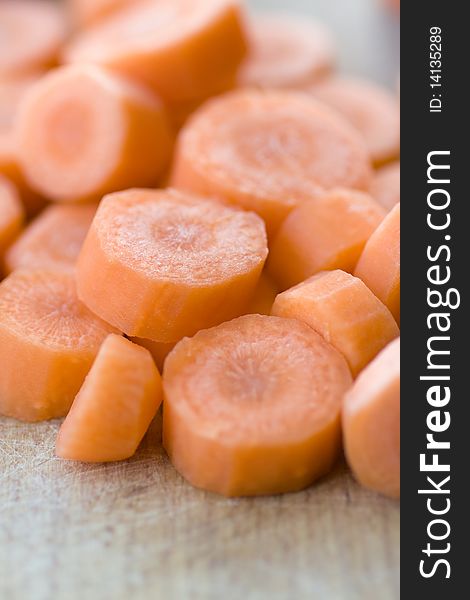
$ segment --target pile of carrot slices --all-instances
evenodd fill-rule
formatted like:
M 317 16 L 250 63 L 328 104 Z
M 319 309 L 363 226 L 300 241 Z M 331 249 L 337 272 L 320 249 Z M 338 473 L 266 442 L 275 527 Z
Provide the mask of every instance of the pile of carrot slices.
M 292 15 L 276 14 L 250 15 L 238 0 L 71 0 L 62 4 L 48 0 L 1 0 L 0 5 L 0 280 L 0 415 L 30 422 L 64 417 L 56 443 L 57 457 L 90 463 L 131 458 L 163 403 L 163 444 L 175 468 L 194 486 L 229 496 L 273 494 L 301 490 L 331 471 L 343 450 L 356 479 L 364 486 L 391 497 L 399 497 L 399 383 L 400 263 L 399 108 L 394 94 L 372 82 L 335 75 L 335 37 L 322 24 Z

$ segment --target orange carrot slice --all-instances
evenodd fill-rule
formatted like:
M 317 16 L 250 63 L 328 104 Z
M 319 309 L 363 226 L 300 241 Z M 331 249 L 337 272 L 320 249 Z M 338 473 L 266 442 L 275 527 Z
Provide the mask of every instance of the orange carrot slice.
M 346 358 L 354 377 L 392 340 L 399 336 L 399 330 L 393 317 L 389 311 L 366 286 L 361 280 L 340 270 L 321 273 L 278 295 L 272 308 L 272 314 L 281 317 L 300 319 L 321 335 Z
M 4 177 L 0 176 L 0 267 L 4 253 L 19 233 L 22 227 L 24 216 L 23 210 L 16 188 Z M 2 269 L 0 268 L 0 275 Z
M 20 269 L 12 274 L 0 284 L 0 362 L 2 369 L 0 380 L 0 414 L 26 421 L 36 421 L 65 416 L 93 361 L 104 338 L 114 329 L 93 314 L 77 300 L 73 275 L 70 271 L 57 269 Z
M 1 0 L 0 5 L 0 76 L 15 75 L 51 65 L 56 59 L 66 36 L 67 26 L 64 13 L 59 4 L 55 2 L 44 0 Z
M 311 91 L 315 97 L 341 113 L 362 135 L 365 141 L 374 165 L 380 165 L 398 157 L 400 142 L 400 127 L 399 104 L 393 94 L 371 82 L 355 79 L 331 78 L 312 87 Z
M 399 324 L 400 322 L 400 204 L 398 204 L 391 211 L 369 239 L 357 264 L 354 274 L 361 279 L 372 291 L 389 309 Z
M 70 8 L 74 21 L 80 26 L 85 27 L 97 22 L 102 19 L 109 16 L 126 6 L 128 6 L 142 0 L 69 0 Z
M 239 71 L 238 84 L 243 87 L 258 87 L 266 89 L 287 88 L 298 88 L 312 83 L 331 71 L 335 61 L 335 51 L 331 34 L 325 26 L 312 20 L 281 13 L 264 13 L 252 17 L 249 22 L 248 35 L 250 50 L 249 55 Z
M 147 349 L 151 354 L 155 363 L 160 371 L 163 370 L 164 363 L 167 356 L 173 349 L 177 342 L 156 342 L 152 340 L 137 337 L 132 339 L 132 341 L 141 346 Z
M 125 75 L 133 77 L 148 85 L 168 102 L 206 97 L 220 90 L 220 82 L 234 76 L 237 68 L 247 51 L 239 3 L 235 0 L 160 0 L 135 4 L 120 11 L 96 26 L 80 34 L 66 49 L 65 60 L 69 62 L 94 63 L 109 67 Z
M 290 287 L 323 270 L 341 269 L 349 272 L 354 269 L 365 243 L 384 217 L 385 212 L 382 207 L 366 194 L 352 190 L 335 189 L 294 209 L 284 222 L 273 242 L 268 262 L 268 270 L 282 290 Z
M 30 88 L 39 78 L 42 74 L 36 73 L 25 76 L 0 79 L 0 173 L 12 181 L 17 188 L 28 215 L 35 216 L 45 204 L 45 200 L 32 190 L 26 181 L 19 164 L 15 137 L 14 133 L 16 117 L 21 100 Z
M 375 174 L 371 184 L 370 191 L 371 195 L 389 212 L 396 204 L 400 202 L 400 162 L 395 162 L 380 168 Z
M 159 100 L 146 90 L 94 66 L 73 66 L 59 68 L 47 75 L 29 91 L 22 104 L 18 118 L 19 156 L 26 175 L 34 187 L 47 196 L 60 201 L 71 201 L 100 198 L 104 193 L 134 185 L 150 185 L 155 183 L 169 161 L 171 142 L 169 125 Z
M 80 298 L 97 314 L 129 335 L 165 342 L 175 342 L 185 335 L 192 335 L 201 328 L 211 326 L 240 314 L 252 295 L 267 255 L 267 243 L 263 222 L 257 215 L 237 210 L 215 202 L 173 190 L 129 190 L 107 196 L 102 200 L 79 257 L 77 265 L 78 289 Z
M 123 460 L 132 456 L 136 451 L 162 401 L 162 389 L 161 378 L 149 352 L 145 349 L 116 334 L 110 334 L 104 341 L 88 374 L 59 432 L 56 444 L 56 456 L 67 459 L 88 462 L 99 462 Z
M 177 470 L 193 485 L 228 496 L 258 495 L 296 491 L 307 486 L 330 470 L 338 454 L 340 433 L 339 423 L 342 398 L 351 383 L 351 377 L 344 358 L 308 326 L 298 321 L 258 315 L 247 315 L 181 340 L 166 359 L 163 377 L 164 394 L 163 427 L 164 446 Z
M 5 263 L 7 272 L 11 272 L 20 267 L 55 267 L 73 267 L 96 211 L 97 205 L 64 205 L 51 205 L 28 226 L 16 242 L 10 247 L 5 256 Z
M 250 301 L 246 310 L 246 314 L 254 314 L 269 315 L 273 304 L 279 292 L 277 285 L 267 273 L 263 271 L 260 277 L 253 296 Z
M 400 496 L 400 342 L 399 338 L 389 344 L 359 376 L 351 389 L 345 396 L 342 417 L 346 457 L 356 478 L 365 486 L 395 499 Z
M 269 233 L 273 233 L 294 206 L 318 193 L 320 189 L 341 186 L 353 188 L 368 188 L 371 173 L 364 146 L 357 133 L 340 118 L 305 95 L 288 92 L 263 92 L 247 90 L 234 92 L 208 102 L 194 114 L 180 133 L 172 178 L 173 185 L 201 194 L 214 196 L 258 213 L 265 221 Z

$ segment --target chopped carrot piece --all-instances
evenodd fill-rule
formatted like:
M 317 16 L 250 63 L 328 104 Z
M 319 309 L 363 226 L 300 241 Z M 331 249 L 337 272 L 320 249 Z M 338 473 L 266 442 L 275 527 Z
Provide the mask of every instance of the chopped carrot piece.
M 323 270 L 341 269 L 350 272 L 354 269 L 365 243 L 383 219 L 385 213 L 382 207 L 366 194 L 352 190 L 336 189 L 328 192 L 314 200 L 302 204 L 291 212 L 283 224 L 273 241 L 268 262 L 268 270 L 282 290 L 288 288 Z
M 91 310 L 129 335 L 164 342 L 175 342 L 185 335 L 192 335 L 201 328 L 214 325 L 240 314 L 253 293 L 267 255 L 267 244 L 264 224 L 257 215 L 225 206 L 216 202 L 174 190 L 129 190 L 107 196 L 102 200 L 79 257 L 77 265 L 78 294 Z
M 229 496 L 271 494 L 301 490 L 330 470 L 340 450 L 340 412 L 343 395 L 352 383 L 349 370 L 342 356 L 307 325 L 295 320 L 259 315 L 247 315 L 184 339 L 178 343 L 166 359 L 163 377 L 164 394 L 163 427 L 164 446 L 177 469 L 192 485 Z
M 104 338 L 114 329 L 90 312 L 77 298 L 73 274 L 69 270 L 55 269 L 20 269 L 9 276 L 0 285 L 0 363 L 2 368 L 0 380 L 0 414 L 26 421 L 36 421 L 65 416 L 89 369 Z
M 346 358 L 354 377 L 392 340 L 399 336 L 399 330 L 393 317 L 389 311 L 361 280 L 340 270 L 322 272 L 277 296 L 272 309 L 272 314 L 280 317 L 295 318 L 304 322 L 321 335 Z
M 70 7 L 73 19 L 80 27 L 86 27 L 97 22 L 102 19 L 108 17 L 117 11 L 125 7 L 142 0 L 69 0 Z
M 45 267 L 49 266 L 66 267 L 73 267 L 96 211 L 97 205 L 71 205 L 63 204 L 49 206 L 28 226 L 16 242 L 10 247 L 5 256 L 5 263 L 7 272 L 11 272 L 20 267 Z
M 153 89 L 168 102 L 207 97 L 220 90 L 220 81 L 225 82 L 230 76 L 235 77 L 236 70 L 246 52 L 246 44 L 241 12 L 239 3 L 235 0 L 160 0 L 156 2 L 141 2 L 124 9 L 77 36 L 65 51 L 65 60 L 71 62 L 100 64 L 141 81 Z
M 265 89 L 288 88 L 298 88 L 312 83 L 330 72 L 335 62 L 335 51 L 331 34 L 325 26 L 312 20 L 281 13 L 262 13 L 251 18 L 248 24 L 249 55 L 239 71 L 238 84 L 243 87 L 259 87 Z
M 89 66 L 69 66 L 52 71 L 30 89 L 22 104 L 18 117 L 18 134 L 19 156 L 26 175 L 33 186 L 48 197 L 62 201 L 74 201 L 100 198 L 104 193 L 134 185 L 154 185 L 169 162 L 171 147 L 171 137 L 168 122 L 159 100 L 149 91 L 97 67 Z
M 247 314 L 254 314 L 269 315 L 273 304 L 279 292 L 277 285 L 267 273 L 263 271 L 260 277 L 253 296 L 251 299 L 245 312 Z
M 362 80 L 338 78 L 332 78 L 314 85 L 310 90 L 314 96 L 339 112 L 361 133 L 365 141 L 374 165 L 378 166 L 384 163 L 397 158 L 400 150 L 400 125 L 399 104 L 394 95 L 387 90 L 371 82 Z
M 0 77 L 16 75 L 52 65 L 57 58 L 67 33 L 67 25 L 64 12 L 58 3 L 46 0 L 1 0 L 0 5 Z
M 378 201 L 387 211 L 390 211 L 394 206 L 400 202 L 400 162 L 394 162 L 380 168 L 375 174 L 370 187 L 370 193 L 374 199 Z
M 173 349 L 177 342 L 156 342 L 148 339 L 142 338 L 132 338 L 132 341 L 141 346 L 147 349 L 151 354 L 155 363 L 160 371 L 163 370 L 164 363 L 167 356 Z
M 345 452 L 349 464 L 356 478 L 365 486 L 395 499 L 400 496 L 400 340 L 399 338 L 389 344 L 359 376 L 350 390 L 346 393 L 342 416 Z
M 88 462 L 99 462 L 123 460 L 132 456 L 136 451 L 162 401 L 162 389 L 161 378 L 150 354 L 147 350 L 116 334 L 111 334 L 103 341 L 95 360 L 60 429 L 56 444 L 56 455 L 65 459 Z
M 24 218 L 24 212 L 16 189 L 12 183 L 0 175 L 0 267 L 2 262 L 5 251 L 9 247 L 21 230 Z M 0 274 L 3 269 L 0 268 Z
M 361 189 L 369 187 L 371 172 L 364 146 L 357 133 L 344 121 L 306 95 L 290 92 L 262 92 L 254 90 L 242 90 L 225 95 L 208 102 L 195 113 L 180 133 L 171 182 L 177 187 L 218 198 L 256 212 L 265 220 L 269 234 L 273 234 L 293 207 L 319 193 L 320 189 L 341 186 Z
M 400 322 L 400 204 L 397 204 L 378 227 L 366 244 L 357 264 L 354 274 L 362 280 L 372 291 L 389 309 L 399 324 Z

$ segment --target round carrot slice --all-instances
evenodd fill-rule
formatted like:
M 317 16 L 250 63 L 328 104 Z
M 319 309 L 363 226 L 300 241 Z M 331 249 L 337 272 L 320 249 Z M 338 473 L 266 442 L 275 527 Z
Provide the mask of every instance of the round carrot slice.
M 13 75 L 51 65 L 57 57 L 66 36 L 67 28 L 64 12 L 58 3 L 45 0 L 1 0 L 0 5 L 0 76 Z
M 395 499 L 400 496 L 400 342 L 399 338 L 389 344 L 359 376 L 345 397 L 342 416 L 345 452 L 349 464 L 358 481 L 365 486 Z
M 2 261 L 5 250 L 8 248 L 20 231 L 23 223 L 24 218 L 23 209 L 19 197 L 15 188 L 8 180 L 0 175 L 0 262 Z
M 391 211 L 372 235 L 365 246 L 356 267 L 354 274 L 361 279 L 372 291 L 389 309 L 399 324 L 400 322 L 400 204 L 397 204 Z
M 96 211 L 97 205 L 53 205 L 44 210 L 25 230 L 19 238 L 8 250 L 5 256 L 5 265 L 8 273 L 20 267 L 39 267 L 44 266 L 73 267 Z
M 343 396 L 352 382 L 349 370 L 342 356 L 308 326 L 298 321 L 258 315 L 247 315 L 184 339 L 178 343 L 165 362 L 163 379 L 164 393 L 163 442 L 172 462 L 179 472 L 195 486 L 229 496 L 258 495 L 296 491 L 304 488 L 331 469 L 340 449 L 340 409 Z
M 265 13 L 252 17 L 248 25 L 249 55 L 239 71 L 238 84 L 244 87 L 259 87 L 264 89 L 289 88 L 298 88 L 312 83 L 331 71 L 335 61 L 335 51 L 331 34 L 325 26 L 312 20 L 281 13 Z
M 151 354 L 155 363 L 160 371 L 163 369 L 164 364 L 165 360 L 168 355 L 173 349 L 177 342 L 156 342 L 152 340 L 137 337 L 132 339 L 132 341 L 141 346 L 147 349 Z
M 180 133 L 171 180 L 175 186 L 206 195 L 211 195 L 256 212 L 265 220 L 269 234 L 275 231 L 291 209 L 306 198 L 312 198 L 320 189 L 341 186 L 352 188 L 368 188 L 371 173 L 365 149 L 357 133 L 340 118 L 305 95 L 288 92 L 265 92 L 247 90 L 234 92 L 208 102 L 195 113 Z
M 101 202 L 77 263 L 78 290 L 80 298 L 97 314 L 129 335 L 165 342 L 175 342 L 185 335 L 191 335 L 203 327 L 209 327 L 240 314 L 252 295 L 267 255 L 266 235 L 262 220 L 255 214 L 237 210 L 218 203 L 174 190 L 130 190 L 106 196 Z
M 69 270 L 53 269 L 20 269 L 12 274 L 0 284 L 0 362 L 2 369 L 0 380 L 0 414 L 26 421 L 36 421 L 65 416 L 89 369 L 103 340 L 114 329 L 90 312 L 77 298 L 73 274 Z
M 280 317 L 295 318 L 304 322 L 320 334 L 346 358 L 354 377 L 392 340 L 399 336 L 399 330 L 391 313 L 361 280 L 341 270 L 321 273 L 278 295 L 272 308 L 272 314 Z
M 138 3 L 122 10 L 102 23 L 80 34 L 66 49 L 65 61 L 72 62 L 100 64 L 142 81 L 153 89 L 167 101 L 177 101 L 206 97 L 220 90 L 220 83 L 233 76 L 246 51 L 246 45 L 239 3 L 235 0 L 161 0 Z
M 334 189 L 315 199 L 304 203 L 292 211 L 282 225 L 272 244 L 268 264 L 268 270 L 282 290 L 288 288 L 323 270 L 341 269 L 349 272 L 353 270 L 368 239 L 384 217 L 385 213 L 382 207 L 366 194 L 352 190 Z
M 387 211 L 390 211 L 394 206 L 400 202 L 400 162 L 395 162 L 380 168 L 375 174 L 370 187 L 370 192 L 373 198 L 377 200 Z
M 61 68 L 47 75 L 32 88 L 23 101 L 18 117 L 18 138 L 20 159 L 27 177 L 34 186 L 48 197 L 61 201 L 72 201 L 99 198 L 105 193 L 134 185 L 150 185 L 155 183 L 169 161 L 171 146 L 169 125 L 159 100 L 146 90 L 94 66 L 71 66 Z
M 99 462 L 123 460 L 132 456 L 137 449 L 162 401 L 162 389 L 161 378 L 150 354 L 147 350 L 116 334 L 110 334 L 104 341 L 88 374 L 59 432 L 56 444 L 56 455 L 65 459 L 88 462 Z
M 313 86 L 310 90 L 316 98 L 329 105 L 343 115 L 363 136 L 373 162 L 376 166 L 397 158 L 399 154 L 400 138 L 400 127 L 399 104 L 394 96 L 385 89 L 371 82 L 354 79 L 332 78 Z

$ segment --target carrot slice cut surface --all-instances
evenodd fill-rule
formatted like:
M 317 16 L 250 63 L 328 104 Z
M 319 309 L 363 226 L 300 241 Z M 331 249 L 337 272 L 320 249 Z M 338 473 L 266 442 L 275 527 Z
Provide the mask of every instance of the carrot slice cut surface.
M 4 253 L 19 233 L 22 227 L 24 216 L 23 208 L 21 204 L 19 196 L 16 189 L 12 183 L 0 175 L 0 275 L 2 271 L 1 264 Z
M 326 27 L 312 20 L 281 13 L 262 13 L 252 17 L 248 23 L 249 54 L 239 72 L 237 83 L 241 86 L 269 89 L 284 88 L 296 88 L 312 83 L 331 71 L 335 61 L 335 51 L 332 36 Z
M 396 162 L 384 166 L 377 170 L 373 178 L 370 189 L 370 193 L 374 199 L 378 201 L 387 211 L 390 211 L 394 206 L 400 202 L 400 162 Z
M 95 66 L 69 66 L 58 69 L 45 76 L 27 93 L 18 115 L 18 150 L 21 164 L 30 183 L 46 196 L 59 201 L 72 201 L 98 199 L 105 193 L 135 185 L 154 185 L 169 162 L 172 141 L 168 122 L 160 101 L 149 91 Z
M 271 494 L 302 489 L 330 470 L 339 452 L 339 417 L 343 395 L 351 384 L 351 377 L 346 363 L 341 355 L 308 326 L 298 321 L 258 315 L 247 315 L 199 333 L 178 343 L 166 359 L 163 376 L 164 394 L 164 411 L 163 433 L 164 445 L 175 467 L 193 485 L 229 496 Z
M 321 335 L 345 357 L 355 377 L 390 341 L 399 336 L 399 330 L 391 313 L 367 287 L 361 280 L 340 270 L 336 270 L 319 274 L 277 296 L 272 309 L 272 314 L 282 317 L 299 319 L 311 327 Z
M 365 189 L 369 186 L 371 174 L 367 153 L 360 137 L 348 124 L 330 110 L 305 95 L 288 92 L 264 92 L 252 90 L 243 90 L 224 95 L 205 104 L 192 116 L 179 135 L 172 177 L 173 186 L 218 198 L 256 212 L 266 221 L 268 232 L 274 232 L 293 207 L 322 190 L 338 186 Z
M 370 238 L 365 246 L 354 272 L 390 310 L 398 323 L 400 322 L 400 203 L 391 211 Z
M 290 213 L 272 242 L 268 265 L 269 272 L 282 289 L 286 289 L 323 270 L 341 269 L 349 272 L 353 270 L 368 239 L 386 215 L 384 209 L 368 195 L 357 191 L 342 189 L 334 189 L 311 201 L 305 202 Z
M 358 481 L 365 486 L 395 499 L 400 496 L 400 340 L 398 339 L 389 344 L 359 376 L 350 390 L 346 394 L 343 408 L 342 419 L 345 452 L 349 464 Z
M 175 342 L 185 335 L 192 335 L 201 328 L 211 326 L 238 315 L 242 312 L 253 293 L 267 255 L 267 244 L 264 224 L 257 215 L 232 208 L 212 201 L 175 190 L 129 190 L 107 196 L 102 200 L 79 257 L 77 266 L 78 295 L 94 312 L 131 336 L 142 337 L 160 342 Z
M 56 445 L 56 455 L 62 458 L 88 462 L 98 462 L 123 460 L 132 456 L 137 449 L 159 407 L 162 400 L 162 391 L 161 378 L 150 354 L 147 350 L 116 334 L 110 334 L 104 341 L 90 370 L 59 432 Z
M 66 414 L 90 367 L 104 338 L 115 329 L 90 312 L 77 298 L 73 274 L 69 270 L 53 269 L 20 269 L 9 276 L 0 285 L 0 362 L 2 369 L 0 380 L 0 414 L 27 421 L 36 421 L 59 417 Z

